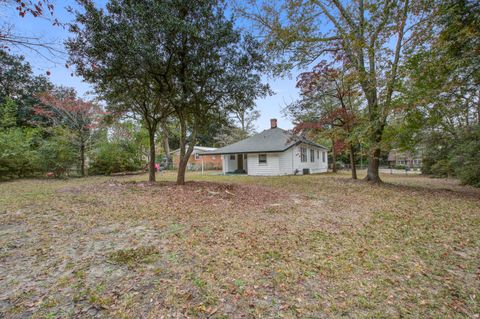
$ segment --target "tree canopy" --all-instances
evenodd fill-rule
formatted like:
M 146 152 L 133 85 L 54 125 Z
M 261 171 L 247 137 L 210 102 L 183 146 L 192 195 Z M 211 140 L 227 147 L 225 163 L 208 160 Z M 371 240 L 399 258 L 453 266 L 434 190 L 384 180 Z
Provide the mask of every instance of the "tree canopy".
M 332 61 L 344 61 L 355 73 L 355 78 L 364 97 L 366 118 L 368 122 L 365 141 L 369 150 L 369 165 L 366 180 L 379 181 L 379 166 L 380 146 L 388 117 L 394 107 L 395 92 L 398 88 L 398 78 L 399 64 L 407 49 L 407 43 L 416 43 L 412 40 L 417 37 L 431 20 L 422 18 L 430 13 L 424 10 L 426 2 L 405 0 L 401 1 L 388 0 L 380 2 L 360 0 L 346 3 L 339 1 L 301 1 L 287 0 L 279 2 L 256 1 L 252 0 L 239 10 L 245 16 L 255 22 L 265 37 L 266 48 L 276 57 L 278 73 L 297 67 L 308 66 L 321 58 L 327 57 Z
M 95 7 L 93 1 L 82 0 L 83 12 L 76 12 L 76 22 L 69 27 L 75 36 L 67 42 L 71 62 L 76 66 L 78 74 L 82 75 L 108 103 L 111 111 L 131 112 L 141 116 L 150 133 L 151 154 L 150 167 L 153 171 L 155 134 L 159 123 L 173 117 L 177 119 L 180 127 L 180 165 L 177 182 L 183 184 L 188 159 L 200 134 L 208 130 L 210 124 L 224 121 L 230 108 L 240 101 L 249 107 L 253 106 L 254 99 L 267 92 L 267 87 L 261 83 L 260 74 L 266 64 L 260 52 L 260 46 L 251 36 L 243 35 L 234 26 L 233 20 L 226 18 L 223 1 L 160 1 L 152 0 L 139 2 L 123 1 L 109 1 L 105 10 Z M 154 174 L 149 179 L 154 181 Z

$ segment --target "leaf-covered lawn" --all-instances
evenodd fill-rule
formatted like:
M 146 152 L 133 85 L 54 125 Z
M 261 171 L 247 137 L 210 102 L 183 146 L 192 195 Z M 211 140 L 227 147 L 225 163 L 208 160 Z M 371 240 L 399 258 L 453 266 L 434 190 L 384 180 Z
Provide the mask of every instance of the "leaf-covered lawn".
M 173 184 L 174 174 L 157 175 L 160 182 L 153 186 L 145 184 L 146 176 L 126 177 L 96 177 L 66 180 L 22 180 L 0 184 L 0 317 L 13 318 L 103 317 L 134 318 L 280 318 L 385 317 L 478 318 L 480 313 L 480 190 L 459 186 L 456 182 L 415 176 L 383 176 L 386 184 L 377 186 L 360 181 L 350 181 L 347 174 L 275 177 L 214 176 L 188 175 L 190 183 L 180 188 Z

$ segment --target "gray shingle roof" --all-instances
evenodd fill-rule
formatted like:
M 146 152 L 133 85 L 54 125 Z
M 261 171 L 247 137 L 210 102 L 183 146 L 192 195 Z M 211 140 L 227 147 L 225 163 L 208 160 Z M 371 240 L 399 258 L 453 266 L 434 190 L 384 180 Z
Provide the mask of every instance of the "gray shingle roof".
M 297 144 L 304 143 L 314 146 L 326 149 L 324 146 L 317 144 L 302 137 L 294 136 L 289 132 L 278 127 L 276 128 L 272 128 L 235 143 L 213 151 L 204 152 L 201 154 L 224 154 L 247 153 L 257 153 L 280 152 L 284 151 Z

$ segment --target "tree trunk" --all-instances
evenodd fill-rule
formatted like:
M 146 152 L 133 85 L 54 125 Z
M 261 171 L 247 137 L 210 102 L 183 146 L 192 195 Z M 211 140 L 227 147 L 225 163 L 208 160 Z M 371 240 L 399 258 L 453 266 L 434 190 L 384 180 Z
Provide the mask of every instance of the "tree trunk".
M 372 102 L 372 105 L 370 109 L 370 122 L 375 124 L 369 136 L 369 141 L 371 146 L 369 152 L 367 174 L 365 178 L 366 181 L 370 181 L 376 183 L 382 182 L 379 174 L 380 158 L 381 150 L 380 146 L 385 125 L 385 119 L 383 116 L 381 121 L 375 121 L 382 115 L 379 115 L 380 110 L 379 109 L 378 104 Z
M 85 175 L 85 146 L 84 142 L 81 142 L 80 148 L 81 164 L 81 176 L 84 177 Z
M 188 163 L 188 161 L 193 151 L 193 141 L 186 151 L 185 147 L 186 149 L 186 143 L 181 142 L 180 155 L 179 165 L 178 169 L 177 180 L 177 185 L 184 185 L 185 183 L 185 178 L 186 170 Z M 183 145 L 183 157 L 182 154 L 182 143 Z
M 184 125 L 180 124 L 181 128 L 180 145 L 180 149 L 179 160 L 177 176 L 177 185 L 184 185 L 185 181 L 186 167 L 188 163 L 188 159 L 185 155 L 186 151 L 185 152 L 186 144 L 186 130 L 184 130 Z
M 185 164 L 182 158 L 179 162 L 179 164 L 177 176 L 177 185 L 184 185 L 185 183 L 185 179 L 186 167 L 188 162 L 187 160 Z
M 353 145 L 350 145 L 350 161 L 351 169 L 352 179 L 356 180 L 357 178 L 356 166 L 355 161 L 355 151 Z
M 185 120 L 180 119 L 180 157 L 178 170 L 177 177 L 177 185 L 185 185 L 185 177 L 186 169 L 190 156 L 192 153 L 194 148 L 196 137 L 196 131 L 194 128 L 191 134 L 188 149 L 186 149 L 187 141 L 187 131 L 186 124 Z
M 152 183 L 156 181 L 155 168 L 155 133 L 156 129 L 154 128 L 148 128 L 149 138 L 149 145 L 150 149 L 149 156 L 149 182 L 153 182 Z
M 168 131 L 166 125 L 162 124 L 162 143 L 165 154 L 167 161 L 167 165 L 169 166 L 171 162 L 170 148 L 169 145 L 169 138 Z
M 379 174 L 380 154 L 381 151 L 380 148 L 375 148 L 373 152 L 369 154 L 368 164 L 367 175 L 365 178 L 365 180 L 377 183 L 380 183 L 381 181 Z
M 188 162 L 188 158 L 186 161 L 185 159 L 186 137 L 186 124 L 184 120 L 180 118 L 179 123 L 180 121 L 180 149 L 179 160 L 177 176 L 177 185 L 183 185 L 185 184 L 185 180 L 186 166 Z
M 335 142 L 333 139 L 332 142 L 332 171 L 333 173 L 337 173 L 336 160 Z

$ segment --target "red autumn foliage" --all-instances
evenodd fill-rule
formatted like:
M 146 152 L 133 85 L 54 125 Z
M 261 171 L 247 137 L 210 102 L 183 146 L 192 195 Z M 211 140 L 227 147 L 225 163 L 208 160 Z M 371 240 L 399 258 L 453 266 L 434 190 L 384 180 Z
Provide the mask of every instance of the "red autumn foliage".
M 80 131 L 87 131 L 98 126 L 101 117 L 104 113 L 100 108 L 93 103 L 82 99 L 75 96 L 75 94 L 70 92 L 61 96 L 52 92 L 47 92 L 38 96 L 42 104 L 36 106 L 34 109 L 35 114 L 47 118 L 54 124 L 68 126 L 70 129 Z
M 43 16 L 46 12 L 53 16 L 54 6 L 49 0 L 41 0 L 37 1 L 27 0 L 16 0 L 17 4 L 16 9 L 21 17 L 25 17 L 28 13 L 35 17 Z
M 352 153 L 354 149 L 349 138 L 357 121 L 354 105 L 355 101 L 358 97 L 359 91 L 355 89 L 351 76 L 345 63 L 343 63 L 341 68 L 335 65 L 335 63 L 342 60 L 340 56 L 336 62 L 332 62 L 322 61 L 314 67 L 312 71 L 301 73 L 295 86 L 301 90 L 302 101 L 307 108 L 319 104 L 321 107 L 315 110 L 318 116 L 317 120 L 300 122 L 296 124 L 293 131 L 297 134 L 301 132 L 330 131 L 330 137 L 332 140 L 333 159 L 335 163 L 335 155 L 347 149 Z M 352 169 L 352 177 L 357 178 L 353 168 L 354 162 L 354 155 L 351 155 Z M 340 135 L 335 128 L 341 129 Z M 302 106 L 302 102 L 298 105 Z
M 61 22 L 56 18 L 54 18 L 54 6 L 51 0 L 16 0 L 17 6 L 15 7 L 20 17 L 25 18 L 28 14 L 36 18 L 41 17 L 45 18 L 52 19 L 52 24 L 55 26 L 60 26 Z
M 358 93 L 348 84 L 348 80 L 345 71 L 333 66 L 326 61 L 322 61 L 314 67 L 312 71 L 301 73 L 297 82 L 296 87 L 301 89 L 301 94 L 306 98 L 320 96 L 333 99 L 338 102 L 338 106 L 324 112 L 318 121 L 312 122 L 298 123 L 294 129 L 295 133 L 308 129 L 322 130 L 333 127 L 340 127 L 346 130 L 347 132 L 351 130 L 355 123 L 356 119 L 354 112 L 349 106 L 351 98 L 355 98 Z
M 35 107 L 34 110 L 35 114 L 49 120 L 52 125 L 58 125 L 67 127 L 71 130 L 75 137 L 72 141 L 78 148 L 80 152 L 81 162 L 81 175 L 85 176 L 85 149 L 91 139 L 91 131 L 99 125 L 102 117 L 105 113 L 95 104 L 77 97 L 75 91 L 61 90 L 57 92 L 48 92 L 40 95 L 39 98 L 42 104 Z

